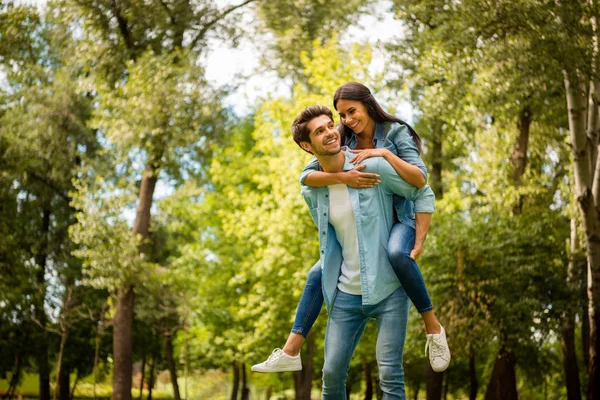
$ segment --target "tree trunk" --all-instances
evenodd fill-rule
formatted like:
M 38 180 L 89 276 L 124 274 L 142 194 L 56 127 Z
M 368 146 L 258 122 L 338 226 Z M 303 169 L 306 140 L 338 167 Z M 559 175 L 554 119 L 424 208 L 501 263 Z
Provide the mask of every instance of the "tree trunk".
M 146 354 L 144 353 L 141 366 L 141 370 L 140 374 L 141 374 L 140 378 L 139 395 L 138 400 L 142 400 L 143 391 L 144 377 L 145 368 L 146 360 Z
M 134 286 L 132 282 L 127 282 L 119 288 L 113 327 L 113 353 L 114 357 L 113 386 L 112 400 L 131 400 L 132 376 L 132 331 L 134 300 Z M 157 179 L 156 173 L 157 169 L 148 163 L 144 171 L 140 187 L 136 217 L 133 229 L 134 234 L 140 235 L 144 238 L 148 238 L 152 201 Z M 140 253 L 144 252 L 145 244 L 143 243 L 140 248 Z
M 241 400 L 249 400 L 249 389 L 247 385 L 247 381 L 246 368 L 245 363 L 241 363 L 242 381 L 242 393 Z
M 35 315 L 37 320 L 41 326 L 41 330 L 38 339 L 37 361 L 39 377 L 39 396 L 40 400 L 50 400 L 50 368 L 48 358 L 48 335 L 45 329 L 47 321 L 47 317 L 44 308 L 46 291 L 45 284 L 45 277 L 47 258 L 48 236 L 50 228 L 50 218 L 51 212 L 48 206 L 43 211 L 41 233 L 40 248 L 35 258 L 38 269 L 36 275 L 36 281 L 38 288 L 38 299 L 36 302 Z
M 471 349 L 471 354 L 469 358 L 469 367 L 470 385 L 470 389 L 469 400 L 476 400 L 478 389 L 478 382 L 475 363 L 475 355 Z
M 485 400 L 518 400 L 516 385 L 515 359 L 513 354 L 502 344 L 495 361 L 493 370 L 488 387 L 486 391 Z
M 443 400 L 447 400 L 448 389 L 449 383 L 449 370 L 446 370 L 444 375 L 443 384 Z
M 525 105 L 518 115 L 517 126 L 518 134 L 511 156 L 512 162 L 514 167 L 513 172 L 513 183 L 517 188 L 522 184 L 521 180 L 526 168 L 527 160 L 527 152 L 530 127 L 532 120 L 532 113 L 529 105 Z M 513 214 L 518 215 L 522 213 L 523 197 L 519 195 L 517 203 L 513 207 Z
M 232 362 L 233 374 L 233 384 L 231 396 L 231 400 L 237 400 L 238 396 L 239 386 L 240 375 L 239 374 L 239 368 L 235 360 Z
M 579 373 L 575 348 L 575 316 L 576 312 L 575 307 L 576 302 L 567 299 L 568 303 L 562 316 L 563 322 L 562 327 L 561 344 L 563 356 L 563 367 L 565 372 L 568 400 L 581 400 L 581 395 Z M 571 218 L 570 257 L 567 269 L 567 286 L 570 292 L 574 293 L 578 293 L 578 288 L 576 276 L 577 235 L 577 223 L 575 218 Z
M 590 337 L 589 325 L 588 310 L 588 305 L 589 303 L 587 289 L 587 279 L 588 271 L 587 266 L 583 270 L 583 281 L 580 288 L 581 292 L 582 301 L 581 314 L 582 327 L 581 332 L 581 337 L 583 360 L 586 373 L 587 373 L 589 366 Z
M 59 396 L 60 400 L 70 400 L 70 372 L 69 370 L 61 366 L 58 380 L 59 392 Z
M 172 333 L 168 332 L 164 334 L 165 355 L 167 359 L 171 380 L 173 386 L 174 396 L 175 400 L 181 400 L 177 379 L 177 375 L 176 366 L 173 354 L 173 350 Z
M 73 279 L 67 278 L 65 283 L 66 291 L 63 301 L 62 315 L 60 316 L 59 323 L 61 331 L 61 338 L 57 363 L 57 373 L 56 384 L 54 390 L 54 400 L 57 400 L 60 393 L 61 400 L 69 400 L 70 385 L 68 371 L 66 371 L 67 375 L 65 379 L 63 371 L 64 365 L 64 353 L 66 344 L 69 336 L 70 330 L 69 316 L 72 304 L 72 288 L 74 284 Z M 63 387 L 63 382 L 61 379 L 66 380 L 67 386 Z
M 420 384 L 417 384 L 416 388 L 415 388 L 413 400 L 418 400 L 418 397 L 420 389 Z M 379 398 L 377 399 L 379 400 Z
M 364 399 L 367 400 L 372 400 L 373 396 L 373 387 L 371 375 L 371 368 L 369 363 L 364 357 L 362 361 L 363 370 L 363 374 L 366 385 L 365 395 Z
M 441 121 L 437 121 L 434 125 L 432 142 L 431 153 L 431 169 L 429 183 L 435 195 L 435 198 L 439 200 L 443 198 L 442 164 L 443 160 L 442 143 Z
M 112 400 L 131 400 L 132 374 L 132 343 L 131 338 L 134 301 L 135 294 L 133 285 L 129 284 L 119 288 L 116 311 L 113 322 L 113 352 L 114 360 L 113 389 Z
M 316 345 L 315 344 L 315 339 L 313 334 L 309 334 L 306 339 L 305 346 L 306 351 L 303 355 L 302 360 L 302 370 L 294 372 L 295 400 L 310 400 L 312 385 L 312 377 L 314 369 L 314 357 Z
M 585 232 L 588 262 L 588 273 L 587 286 L 589 303 L 588 307 L 590 339 L 588 374 L 588 399 L 595 399 L 600 398 L 600 363 L 598 351 L 600 347 L 600 336 L 597 331 L 600 323 L 600 223 L 598 212 L 595 205 L 599 199 L 600 181 L 600 174 L 597 170 L 600 163 L 596 163 L 596 171 L 591 170 L 592 161 L 590 159 L 590 139 L 586 134 L 586 128 L 592 129 L 595 127 L 586 127 L 586 112 L 587 100 L 586 88 L 582 79 L 575 74 L 564 71 L 568 110 L 569 125 L 574 163 L 576 193 Z M 593 107 L 588 111 L 592 113 L 598 113 L 598 107 Z M 593 117 L 588 115 L 588 119 L 592 121 Z
M 374 374 L 375 388 L 377 396 L 377 399 L 383 399 L 383 392 L 381 388 L 379 374 L 377 373 Z
M 425 368 L 426 368 L 425 376 L 426 384 L 426 396 L 427 400 L 441 400 L 442 394 L 443 372 L 434 372 L 429 363 L 427 363 Z
M 21 373 L 22 367 L 22 358 L 19 354 L 16 358 L 16 364 L 10 381 L 9 386 L 4 397 L 10 399 L 12 398 L 20 380 Z
M 600 399 L 600 356 L 598 352 L 600 349 L 600 336 L 598 333 L 598 328 L 600 325 L 600 293 L 600 263 L 595 264 L 598 271 L 595 271 L 588 266 L 588 286 L 589 308 L 589 322 L 590 340 L 588 374 L 588 399 L 592 399 L 596 400 Z M 596 255 L 600 257 L 600 238 L 596 238 Z M 588 259 L 591 257 L 588 254 Z
M 148 395 L 147 400 L 152 400 L 152 392 L 154 387 L 155 381 L 155 374 L 156 360 L 158 356 L 157 354 L 153 354 L 152 358 L 152 362 L 150 370 L 150 374 L 148 382 Z
M 68 327 L 64 327 L 61 335 L 61 339 L 57 363 L 57 373 L 56 382 L 54 390 L 54 400 L 58 400 L 59 396 L 61 400 L 68 400 L 70 387 L 68 371 L 65 379 L 65 372 L 63 372 L 64 349 L 67 341 L 69 332 Z M 66 378 L 67 384 L 66 388 L 63 388 L 63 382 Z
M 97 323 L 96 329 L 95 344 L 95 350 L 93 372 L 93 399 L 96 400 L 96 384 L 98 380 L 99 353 L 101 341 L 103 335 L 104 329 L 104 317 L 108 304 L 104 303 L 101 310 Z
M 72 388 L 71 389 L 70 394 L 70 398 L 72 399 L 74 398 L 74 394 L 77 386 L 80 380 L 80 375 L 76 370 L 76 377 Z

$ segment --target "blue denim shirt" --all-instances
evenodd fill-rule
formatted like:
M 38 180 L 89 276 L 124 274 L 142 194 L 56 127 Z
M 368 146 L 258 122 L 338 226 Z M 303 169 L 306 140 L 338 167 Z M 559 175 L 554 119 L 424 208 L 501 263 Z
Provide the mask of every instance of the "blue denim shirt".
M 373 141 L 374 147 L 379 148 L 385 147 L 400 158 L 409 163 L 418 167 L 422 172 L 427 181 L 427 170 L 407 126 L 394 122 L 384 122 L 382 123 L 377 123 Z M 394 195 L 393 202 L 399 221 L 415 228 L 414 215 L 414 206 L 413 202 L 402 197 Z M 304 185 L 305 178 L 312 172 L 320 170 L 318 162 L 314 157 L 309 164 L 304 168 L 300 176 L 300 183 Z M 357 144 L 356 136 L 353 136 L 347 144 L 347 148 L 354 149 Z
M 376 173 L 380 175 L 381 183 L 372 188 L 358 189 L 348 187 L 356 222 L 359 255 L 362 301 L 364 305 L 377 304 L 396 290 L 400 285 L 389 260 L 387 251 L 389 235 L 394 222 L 393 209 L 393 194 L 414 201 L 415 212 L 433 213 L 434 209 L 434 193 L 428 185 L 420 190 L 401 179 L 391 165 L 383 157 L 371 157 L 362 162 L 366 165 L 364 172 Z M 330 311 L 337 291 L 337 286 L 343 260 L 342 251 L 333 226 L 329 222 L 329 187 L 318 187 L 302 186 L 302 193 L 318 229 L 320 245 L 320 261 L 322 268 L 322 288 L 327 310 Z M 348 161 L 355 155 L 346 151 L 346 160 L 343 170 L 348 171 L 356 166 Z

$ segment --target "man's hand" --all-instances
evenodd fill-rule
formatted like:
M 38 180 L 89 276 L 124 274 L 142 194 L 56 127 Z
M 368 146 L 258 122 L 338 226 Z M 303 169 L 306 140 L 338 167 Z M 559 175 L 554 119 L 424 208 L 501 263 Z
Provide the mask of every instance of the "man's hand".
M 416 261 L 422 252 L 423 251 L 423 247 L 421 246 L 417 246 L 417 245 L 411 250 L 410 257 L 411 258 Z
M 372 173 L 368 173 L 360 172 L 360 170 L 364 169 L 366 165 L 359 165 L 353 169 L 343 173 L 344 181 L 345 184 L 353 188 L 359 189 L 362 188 L 370 188 L 374 186 L 380 182 L 378 174 Z
M 389 151 L 388 149 L 384 148 L 373 148 L 375 149 L 370 149 L 348 150 L 352 153 L 358 154 L 349 161 L 354 164 L 358 164 L 368 158 L 373 157 L 385 157 Z

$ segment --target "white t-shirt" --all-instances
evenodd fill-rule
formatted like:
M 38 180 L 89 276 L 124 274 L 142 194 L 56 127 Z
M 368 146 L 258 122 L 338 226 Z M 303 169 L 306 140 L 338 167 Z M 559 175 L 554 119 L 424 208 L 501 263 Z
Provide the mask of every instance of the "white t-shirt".
M 338 281 L 338 289 L 346 293 L 354 295 L 361 295 L 360 265 L 359 256 L 356 223 L 348 187 L 344 184 L 328 185 L 329 191 L 330 204 L 329 211 L 329 221 L 335 229 L 337 238 L 342 248 L 343 260 L 342 267 L 342 271 Z

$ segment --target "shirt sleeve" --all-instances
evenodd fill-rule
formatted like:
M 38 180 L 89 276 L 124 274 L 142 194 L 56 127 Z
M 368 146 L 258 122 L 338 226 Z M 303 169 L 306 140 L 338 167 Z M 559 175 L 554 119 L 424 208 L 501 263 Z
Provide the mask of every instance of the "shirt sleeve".
M 320 169 L 319 164 L 315 156 L 313 159 L 305 166 L 300 175 L 300 183 L 301 185 L 305 185 L 304 181 L 309 174 L 314 171 L 319 171 Z
M 301 186 L 301 193 L 306 203 L 314 223 L 318 226 L 318 211 L 315 192 L 314 194 L 314 189 L 308 186 Z
M 427 169 L 421 157 L 417 147 L 413 139 L 407 126 L 399 123 L 394 123 L 386 137 L 389 142 L 387 147 L 391 151 L 398 157 L 407 162 L 418 167 L 421 171 L 426 181 L 427 181 L 428 177 Z
M 380 176 L 382 186 L 388 193 L 398 195 L 414 202 L 414 211 L 418 213 L 420 212 L 427 213 L 433 213 L 435 209 L 435 197 L 433 192 L 429 185 L 424 186 L 423 188 L 419 189 L 411 185 L 401 178 L 387 161 L 381 157 L 377 157 L 377 172 Z

